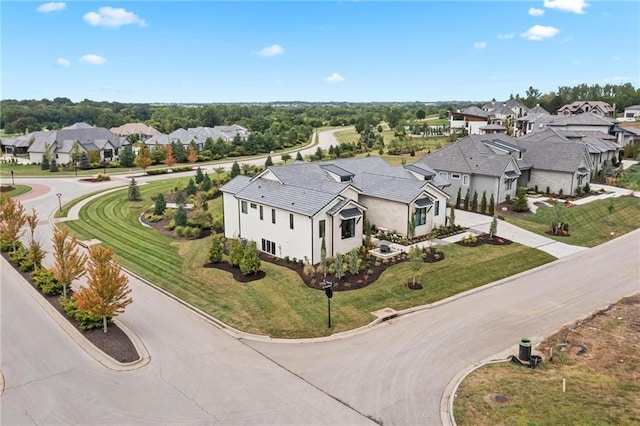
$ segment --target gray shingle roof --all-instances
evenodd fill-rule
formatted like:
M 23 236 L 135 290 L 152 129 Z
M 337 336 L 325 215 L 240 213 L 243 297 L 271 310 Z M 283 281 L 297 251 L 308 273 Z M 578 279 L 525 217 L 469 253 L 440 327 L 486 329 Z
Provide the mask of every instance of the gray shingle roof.
M 527 140 L 523 138 L 516 139 L 516 143 L 526 150 L 527 161 L 531 163 L 534 169 L 575 173 L 583 160 L 587 154 L 585 145 L 581 143 L 574 143 L 561 140 L 555 141 L 548 139 L 543 141 Z
M 276 181 L 272 181 L 264 179 L 256 179 L 235 194 L 237 198 L 267 205 L 308 216 L 312 216 L 335 199 L 338 195 L 331 193 L 323 192 L 295 186 L 282 184 Z
M 497 154 L 484 144 L 483 141 L 497 140 L 502 141 L 520 146 L 519 144 L 515 144 L 514 139 L 506 135 L 500 134 L 492 134 L 490 135 L 475 135 L 469 136 L 449 144 L 417 161 L 415 164 L 419 166 L 426 165 L 436 170 L 443 171 L 471 174 L 478 174 L 498 177 L 502 175 L 510 162 L 512 161 L 512 156 Z
M 60 148 L 64 141 L 78 141 L 86 150 L 97 149 L 104 146 L 108 140 L 116 148 L 121 147 L 121 141 L 119 136 L 111 132 L 105 128 L 93 127 L 85 123 L 77 123 L 73 125 L 59 130 L 43 131 L 34 132 L 24 137 L 28 140 L 35 138 L 28 151 L 38 153 L 44 152 L 47 143 L 52 151 Z
M 565 116 L 559 116 L 552 121 L 549 125 L 554 127 L 563 126 L 578 125 L 582 126 L 586 125 L 599 126 L 610 126 L 614 123 L 612 120 L 590 112 L 586 112 L 580 114 Z
M 234 195 L 246 187 L 251 181 L 251 177 L 240 175 L 235 177 L 235 178 L 228 182 L 219 189 L 222 192 L 226 192 Z

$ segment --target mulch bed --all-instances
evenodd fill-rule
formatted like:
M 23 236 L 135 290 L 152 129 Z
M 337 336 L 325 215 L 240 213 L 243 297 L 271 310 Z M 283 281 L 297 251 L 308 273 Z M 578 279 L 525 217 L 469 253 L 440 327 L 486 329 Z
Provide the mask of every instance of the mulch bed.
M 61 296 L 47 296 L 40 293 L 40 289 L 36 286 L 31 276 L 31 272 L 24 272 L 14 266 L 11 262 L 6 252 L 2 252 L 2 255 L 14 268 L 18 272 L 39 292 L 42 297 L 46 300 L 86 338 L 95 346 L 109 356 L 118 362 L 127 363 L 133 362 L 139 360 L 140 356 L 128 336 L 115 324 L 109 324 L 107 333 L 104 333 L 102 327 L 90 330 L 81 330 L 75 321 L 69 318 L 60 303 Z M 69 297 L 72 293 L 71 289 L 67 289 Z
M 367 258 L 371 263 L 370 267 L 360 271 L 357 275 L 351 275 L 348 271 L 348 265 L 345 265 L 345 275 L 339 280 L 333 276 L 327 276 L 327 281 L 333 282 L 333 291 L 345 291 L 363 288 L 375 282 L 379 277 L 389 266 L 408 260 L 400 258 L 404 255 L 398 255 L 389 260 L 388 264 L 381 263 L 378 267 L 375 264 L 375 257 L 369 254 Z M 259 255 L 262 262 L 267 262 L 288 268 L 292 270 L 298 274 L 306 285 L 311 288 L 321 290 L 325 283 L 325 278 L 321 272 L 314 271 L 314 273 L 307 275 L 304 272 L 304 266 L 299 263 L 290 261 L 272 256 L 261 252 Z M 263 271 L 259 271 L 256 275 L 246 276 L 242 275 L 239 268 L 231 266 L 226 261 L 214 264 L 210 263 L 203 265 L 208 268 L 214 268 L 226 271 L 232 273 L 235 279 L 240 282 L 245 283 L 257 280 L 262 278 L 266 275 Z M 425 263 L 432 263 L 444 260 L 445 256 L 441 250 L 429 251 L 424 260 Z M 420 284 L 416 282 L 416 289 L 423 288 Z
M 476 236 L 476 241 L 474 242 L 466 243 L 461 240 L 455 243 L 455 244 L 467 247 L 476 247 L 484 244 L 497 245 L 507 245 L 512 244 L 512 241 L 498 236 L 490 237 L 489 234 L 481 234 Z
M 500 215 L 517 216 L 515 217 L 522 216 L 528 216 L 533 213 L 529 210 L 522 212 L 517 212 L 513 210 L 511 202 L 504 202 L 496 205 L 496 214 Z
M 6 192 L 10 192 L 14 190 L 15 188 L 14 186 L 8 185 L 4 185 L 0 186 L 0 192 L 2 193 Z
M 570 234 L 568 233 L 564 234 L 560 233 L 555 233 L 549 230 L 545 231 L 545 234 L 552 236 L 559 237 L 570 237 Z

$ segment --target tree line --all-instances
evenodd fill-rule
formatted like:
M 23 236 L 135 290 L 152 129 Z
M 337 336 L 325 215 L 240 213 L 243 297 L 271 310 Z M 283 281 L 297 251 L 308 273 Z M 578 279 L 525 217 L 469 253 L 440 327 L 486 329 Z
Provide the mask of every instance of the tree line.
M 375 126 L 382 121 L 386 121 L 392 129 L 404 121 L 422 120 L 427 116 L 437 115 L 442 118 L 447 116 L 447 112 L 479 103 L 461 101 L 426 103 L 418 102 L 396 103 L 308 103 L 302 102 L 286 103 L 163 105 L 143 103 L 127 103 L 85 100 L 75 103 L 65 97 L 58 97 L 51 100 L 0 100 L 0 127 L 7 134 L 20 134 L 41 129 L 59 129 L 81 121 L 99 127 L 112 128 L 131 122 L 143 122 L 166 134 L 181 128 L 238 124 L 256 133 L 283 141 L 306 141 L 314 129 L 323 126 L 338 126 L 355 125 L 359 127 Z M 621 84 L 562 86 L 545 94 L 530 85 L 523 96 L 511 94 L 510 98 L 518 100 L 530 108 L 538 104 L 552 114 L 565 104 L 581 100 L 604 101 L 616 106 L 618 112 L 633 104 L 640 104 L 640 89 L 636 89 L 631 83 Z

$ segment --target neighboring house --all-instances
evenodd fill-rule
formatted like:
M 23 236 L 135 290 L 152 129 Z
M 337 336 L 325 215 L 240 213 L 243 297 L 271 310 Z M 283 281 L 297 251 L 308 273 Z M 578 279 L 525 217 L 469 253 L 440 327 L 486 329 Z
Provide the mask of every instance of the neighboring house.
M 613 133 L 617 135 L 618 139 L 619 145 L 624 146 L 630 143 L 637 145 L 640 145 L 640 128 L 636 127 L 629 127 L 615 126 Z
M 519 182 L 522 186 L 537 187 L 539 191 L 548 191 L 552 193 L 568 195 L 575 194 L 578 187 L 582 187 L 590 181 L 592 166 L 587 147 L 584 143 L 574 143 L 569 141 L 548 139 L 542 140 L 533 140 L 527 136 L 514 139 L 513 143 L 524 150 L 527 163 L 532 167 L 525 173 L 526 183 L 523 178 Z
M 21 156 L 28 155 L 28 149 L 31 141 L 31 137 L 26 137 L 27 135 L 17 137 L 13 138 L 0 138 L 0 146 L 3 153 L 16 156 Z
M 488 124 L 488 125 L 480 127 L 479 130 L 480 130 L 480 134 L 491 134 L 502 133 L 506 133 L 507 129 L 507 128 L 501 125 L 497 124 Z
M 269 167 L 255 177 L 238 176 L 222 187 L 226 238 L 237 237 L 257 242 L 258 249 L 275 256 L 303 259 L 314 265 L 320 261 L 322 240 L 324 236 L 327 257 L 334 257 L 339 253 L 345 253 L 362 245 L 364 214 L 373 226 L 404 234 L 410 233 L 412 222 L 415 228 L 414 235 L 425 235 L 434 228 L 445 224 L 447 194 L 440 188 L 447 185 L 428 167 L 392 167 L 378 156 L 358 159 L 345 159 L 323 162 L 296 162 L 290 165 Z
M 590 160 L 590 166 L 587 168 L 594 174 L 603 169 L 605 162 L 611 162 L 612 159 L 618 157 L 619 147 L 616 143 L 613 136 L 599 132 L 566 130 L 561 128 L 549 127 L 542 130 L 528 134 L 516 140 L 519 145 L 520 141 L 529 142 L 541 142 L 558 144 L 563 143 L 571 143 L 583 145 L 587 150 Z M 555 155 L 561 156 L 566 156 L 566 148 L 561 145 L 554 145 L 562 148 Z
M 118 127 L 114 127 L 110 129 L 111 132 L 118 135 L 122 137 L 128 137 L 132 135 L 138 135 L 139 139 L 143 141 L 151 137 L 160 133 L 159 131 L 154 128 L 143 123 L 128 123 Z
M 502 102 L 496 101 L 494 98 L 492 101 L 487 103 L 483 105 L 482 109 L 490 114 L 498 114 L 498 113 L 503 115 L 508 114 L 503 108 L 507 108 L 511 111 L 511 115 L 515 118 L 520 118 L 529 113 L 529 108 L 523 104 L 514 99 L 512 99 Z M 501 110 L 501 112 L 497 111 Z
M 513 143 L 513 138 L 503 134 L 492 134 L 490 135 L 474 135 L 455 141 L 432 153 L 418 160 L 414 165 L 419 166 L 426 166 L 436 171 L 441 178 L 447 180 L 450 184 L 445 190 L 449 196 L 455 199 L 459 188 L 463 200 L 468 192 L 471 198 L 476 191 L 480 200 L 484 191 L 488 200 L 493 193 L 496 204 L 506 200 L 507 196 L 513 198 L 516 193 L 517 181 L 521 174 L 521 168 L 517 160 L 522 159 L 522 153 L 519 147 Z
M 625 107 L 623 118 L 627 121 L 631 120 L 631 121 L 640 119 L 640 105 L 633 105 L 626 108 Z
M 574 131 L 592 136 L 599 135 L 603 137 L 612 133 L 615 126 L 615 122 L 613 119 L 601 116 L 592 112 L 586 112 L 581 114 L 568 116 L 557 117 L 547 125 L 559 130 Z M 619 139 L 618 143 L 621 147 L 621 142 Z M 598 132 L 597 134 L 593 132 Z
M 546 112 L 530 112 L 529 114 L 523 117 L 517 119 L 516 124 L 515 136 L 521 136 L 544 128 L 555 119 L 559 116 L 553 116 Z
M 202 150 L 207 139 L 216 140 L 221 139 L 229 143 L 237 137 L 244 139 L 249 138 L 250 132 L 245 128 L 238 125 L 233 125 L 229 126 L 201 127 L 183 129 L 185 128 L 178 129 L 168 135 L 162 134 L 154 135 L 145 141 L 148 147 L 159 146 L 164 146 L 169 145 L 175 142 L 187 146 L 193 142 L 199 152 Z
M 591 113 L 602 116 L 613 116 L 615 111 L 611 105 L 602 101 L 578 101 L 565 105 L 558 109 L 557 114 L 566 116 L 569 115 L 577 115 L 585 113 Z
M 71 154 L 74 146 L 77 142 L 80 151 L 88 152 L 94 150 L 100 152 L 100 160 L 112 161 L 118 159 L 119 152 L 123 145 L 120 137 L 105 128 L 94 127 L 84 123 L 77 123 L 71 126 L 56 130 L 34 132 L 21 137 L 29 141 L 29 146 L 28 150 L 29 158 L 32 163 L 42 163 L 43 155 L 47 149 L 51 159 L 55 158 L 58 164 L 66 164 L 72 162 Z
M 456 112 L 450 112 L 449 121 L 450 132 L 461 131 L 465 134 L 468 135 L 480 134 L 481 132 L 480 128 L 489 124 L 488 119 L 488 113 L 475 106 L 470 107 Z

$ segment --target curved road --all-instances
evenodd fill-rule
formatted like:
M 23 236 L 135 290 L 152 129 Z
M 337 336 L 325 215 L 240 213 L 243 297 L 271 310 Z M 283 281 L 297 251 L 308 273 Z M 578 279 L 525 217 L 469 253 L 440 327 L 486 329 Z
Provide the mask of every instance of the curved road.
M 440 405 L 445 388 L 461 371 L 483 360 L 515 350 L 522 335 L 538 339 L 602 306 L 639 291 L 640 230 L 605 244 L 433 306 L 422 311 L 386 322 L 365 333 L 339 339 L 310 342 L 251 341 L 235 338 L 173 300 L 131 277 L 134 302 L 120 318 L 141 337 L 151 355 L 151 363 L 137 371 L 117 372 L 106 369 L 77 346 L 25 292 L 19 275 L 2 260 L 0 295 L 1 368 L 6 386 L 0 401 L 1 424 L 355 424 L 438 424 L 441 420 Z M 42 224 L 36 231 L 43 243 L 51 232 L 45 217 L 58 206 L 55 192 L 62 192 L 64 201 L 94 190 L 126 184 L 126 181 L 86 185 L 71 179 L 24 179 L 52 187 L 49 192 L 24 196 L 23 205 L 39 210 Z M 331 303 L 340 303 L 339 293 Z

